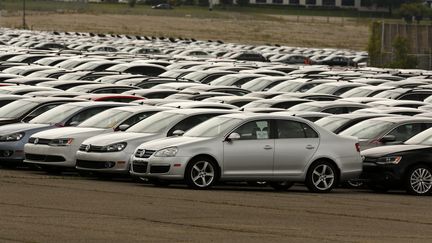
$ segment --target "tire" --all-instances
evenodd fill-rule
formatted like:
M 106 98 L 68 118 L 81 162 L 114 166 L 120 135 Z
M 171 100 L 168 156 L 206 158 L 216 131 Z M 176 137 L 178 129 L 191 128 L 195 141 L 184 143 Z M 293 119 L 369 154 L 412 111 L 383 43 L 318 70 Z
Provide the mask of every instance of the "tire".
M 305 183 L 310 192 L 320 193 L 329 192 L 338 184 L 338 176 L 336 168 L 333 164 L 326 161 L 317 161 L 310 167 L 307 173 L 306 179 Z
M 275 189 L 275 190 L 280 191 L 285 191 L 292 187 L 294 184 L 294 182 L 287 181 L 283 181 L 281 182 L 269 182 L 269 185 Z
M 206 158 L 199 158 L 190 162 L 187 166 L 185 172 L 185 179 L 186 183 L 190 188 L 197 189 L 205 189 L 209 188 L 215 184 L 218 178 L 218 168 L 216 165 L 216 163 Z
M 405 183 L 404 181 L 406 192 L 412 195 L 423 196 L 431 194 L 432 190 L 432 170 L 430 167 L 423 165 L 417 165 L 409 170 L 405 178 Z

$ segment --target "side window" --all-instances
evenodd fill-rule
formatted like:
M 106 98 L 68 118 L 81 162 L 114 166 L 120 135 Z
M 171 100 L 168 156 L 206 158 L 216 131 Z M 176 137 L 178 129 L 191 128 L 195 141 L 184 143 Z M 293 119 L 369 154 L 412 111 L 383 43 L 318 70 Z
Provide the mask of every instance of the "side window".
M 138 114 L 134 115 L 126 120 L 127 121 L 122 122 L 121 126 L 122 125 L 127 125 L 132 126 L 141 121 L 147 118 L 156 113 L 155 111 L 153 112 L 145 112 Z
M 407 95 L 403 95 L 398 99 L 403 100 L 412 100 L 423 101 L 421 100 L 420 99 L 420 98 L 418 94 L 405 94 Z
M 65 125 L 68 126 L 70 126 L 72 122 L 78 124 L 91 117 L 107 109 L 111 108 L 113 107 L 96 107 L 94 108 L 90 108 L 79 113 L 75 115 L 67 121 Z
M 293 121 L 285 120 L 277 120 L 277 138 L 283 138 L 281 139 L 290 138 L 306 138 L 306 135 L 301 124 L 301 123 Z
M 350 113 L 357 110 L 362 109 L 364 108 L 361 107 L 347 107 L 345 108 L 349 111 L 347 112 Z
M 338 96 L 346 92 L 351 89 L 353 88 L 351 87 L 344 87 L 346 88 L 342 88 L 336 91 L 336 92 L 333 94 Z
M 249 122 L 241 126 L 234 131 L 234 133 L 238 133 L 240 136 L 240 140 L 249 140 L 264 139 L 268 139 L 270 138 L 270 134 L 269 123 L 267 120 L 258 120 L 260 121 L 255 121 Z
M 169 131 L 167 135 L 168 136 L 172 136 L 174 131 L 179 130 L 186 131 L 199 124 L 215 116 L 220 115 L 218 114 L 206 114 L 202 115 L 197 115 L 186 118 L 178 123 L 172 128 Z
M 403 142 L 422 131 L 422 124 L 420 123 L 410 123 L 412 124 L 407 124 L 401 125 L 392 130 L 388 135 L 394 135 L 397 141 Z
M 334 108 L 329 108 L 321 112 L 323 112 L 333 114 L 342 114 L 346 113 L 344 108 L 342 107 L 332 107 Z
M 302 122 L 303 129 L 305 132 L 307 138 L 318 138 L 319 136 L 317 132 L 308 125 L 303 123 Z
M 287 109 L 295 105 L 303 103 L 304 102 L 297 102 L 289 101 L 287 102 L 283 102 L 274 104 L 272 107 L 275 108 L 280 108 Z

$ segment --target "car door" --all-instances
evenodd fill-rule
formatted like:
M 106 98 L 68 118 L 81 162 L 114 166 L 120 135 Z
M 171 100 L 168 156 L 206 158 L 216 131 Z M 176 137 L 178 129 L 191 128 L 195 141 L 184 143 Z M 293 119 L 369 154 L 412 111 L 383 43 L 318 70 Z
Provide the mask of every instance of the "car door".
M 238 140 L 227 141 L 223 142 L 223 176 L 227 178 L 271 178 L 273 173 L 274 140 L 271 136 L 270 124 L 270 120 L 258 120 L 247 122 L 236 129 L 231 133 L 236 133 L 240 136 Z
M 274 176 L 276 177 L 297 176 L 302 174 L 304 169 L 316 151 L 319 145 L 319 136 L 310 126 L 304 123 L 296 121 L 277 119 L 279 120 L 275 120 L 276 128 L 274 163 Z

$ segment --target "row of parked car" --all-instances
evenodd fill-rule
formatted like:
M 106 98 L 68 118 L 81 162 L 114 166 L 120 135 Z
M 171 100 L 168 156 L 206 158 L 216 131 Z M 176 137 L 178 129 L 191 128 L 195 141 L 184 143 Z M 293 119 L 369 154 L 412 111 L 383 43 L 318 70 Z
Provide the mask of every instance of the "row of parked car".
M 312 192 L 327 192 L 340 185 L 358 186 L 365 185 L 377 192 L 403 188 L 413 195 L 428 195 L 432 190 L 432 170 L 428 152 L 432 138 L 432 88 L 432 72 L 424 70 L 403 70 L 326 65 L 300 64 L 292 65 L 276 60 L 269 62 L 271 56 L 300 54 L 310 57 L 317 55 L 332 57 L 368 57 L 365 53 L 347 50 L 313 49 L 276 46 L 254 46 L 224 43 L 220 41 L 202 41 L 168 38 L 99 35 L 84 33 L 61 33 L 35 32 L 1 29 L 0 34 L 0 109 L 0 163 L 5 166 L 19 166 L 26 165 L 56 173 L 66 170 L 77 170 L 82 174 L 101 176 L 124 175 L 162 186 L 181 180 L 192 188 L 203 189 L 222 181 L 227 182 L 237 181 L 269 185 L 278 190 L 286 190 L 296 183 L 304 183 Z M 101 45 L 114 47 L 116 51 L 109 49 L 91 49 Z M 158 49 L 152 52 L 136 52 L 137 49 Z

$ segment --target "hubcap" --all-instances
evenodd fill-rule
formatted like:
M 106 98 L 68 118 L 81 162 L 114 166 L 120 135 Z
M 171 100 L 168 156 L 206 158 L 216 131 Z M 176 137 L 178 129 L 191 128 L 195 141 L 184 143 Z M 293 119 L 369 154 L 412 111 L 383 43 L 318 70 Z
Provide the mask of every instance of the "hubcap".
M 210 185 L 213 182 L 214 178 L 214 170 L 213 165 L 206 161 L 198 161 L 192 168 L 191 172 L 191 176 L 192 180 L 196 186 L 201 187 L 206 187 Z
M 315 168 L 312 174 L 312 181 L 316 188 L 320 190 L 325 190 L 330 189 L 334 182 L 334 174 L 333 170 L 330 166 L 323 164 L 324 165 L 320 165 Z
M 410 183 L 411 187 L 416 193 L 420 194 L 424 194 L 429 192 L 432 186 L 432 175 L 430 171 L 428 169 L 424 168 L 419 168 L 415 170 L 414 170 L 410 178 Z

